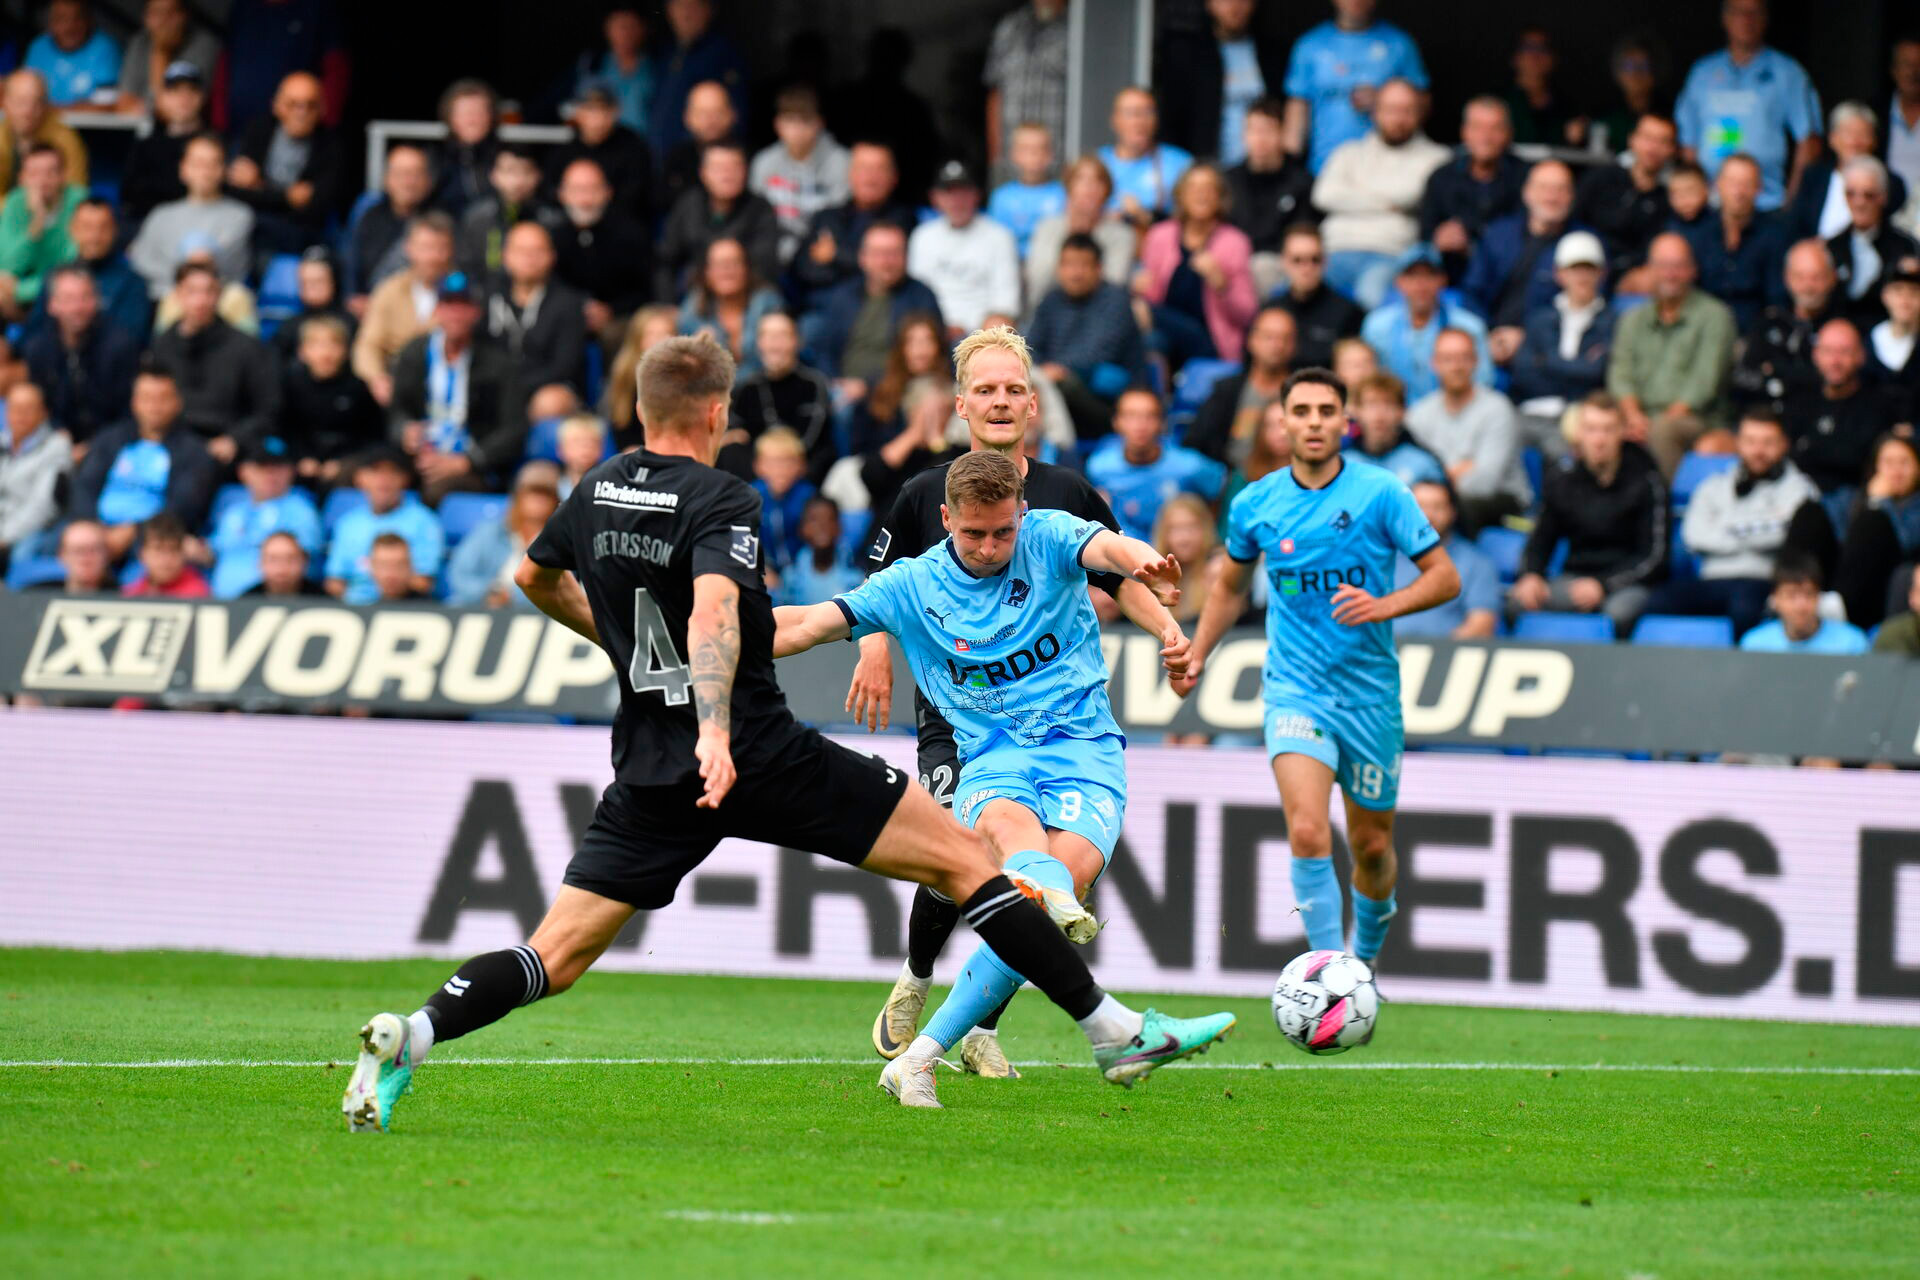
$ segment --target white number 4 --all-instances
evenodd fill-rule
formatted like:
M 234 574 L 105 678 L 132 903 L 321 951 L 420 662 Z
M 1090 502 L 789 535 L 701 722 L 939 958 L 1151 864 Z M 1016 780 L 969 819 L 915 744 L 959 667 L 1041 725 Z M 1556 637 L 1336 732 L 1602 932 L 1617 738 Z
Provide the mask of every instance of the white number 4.
M 687 666 L 675 646 L 663 615 L 645 587 L 635 590 L 634 611 L 634 649 L 629 671 L 629 681 L 636 693 L 662 691 L 667 705 L 685 705 L 690 699 L 690 681 Z

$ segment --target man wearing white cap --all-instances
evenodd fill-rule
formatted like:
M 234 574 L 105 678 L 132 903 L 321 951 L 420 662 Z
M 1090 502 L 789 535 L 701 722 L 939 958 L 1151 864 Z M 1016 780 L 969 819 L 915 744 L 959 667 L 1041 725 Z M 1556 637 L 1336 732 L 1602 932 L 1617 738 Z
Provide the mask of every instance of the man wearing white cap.
M 1549 304 L 1535 308 L 1526 316 L 1523 341 L 1510 362 L 1512 396 L 1520 411 L 1523 436 L 1551 458 L 1567 451 L 1561 427 L 1568 407 L 1604 386 L 1615 315 L 1600 291 L 1605 275 L 1606 252 L 1599 238 L 1589 231 L 1572 231 L 1560 238 L 1553 251 L 1553 278 L 1559 289 Z

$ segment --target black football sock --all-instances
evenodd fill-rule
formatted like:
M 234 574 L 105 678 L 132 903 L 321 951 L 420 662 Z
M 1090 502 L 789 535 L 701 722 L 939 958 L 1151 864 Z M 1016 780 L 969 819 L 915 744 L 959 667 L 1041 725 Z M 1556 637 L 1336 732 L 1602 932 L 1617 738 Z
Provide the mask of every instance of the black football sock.
M 991 1031 L 997 1030 L 1000 1019 L 1011 1003 L 1016 991 L 999 1004 L 995 1009 L 979 1021 L 976 1025 L 980 1030 Z
M 995 875 L 962 905 L 962 911 L 973 930 L 1011 969 L 1025 977 L 1077 1021 L 1087 1018 L 1099 1007 L 1105 995 L 1070 942 L 1042 910 L 1028 901 L 1003 875 Z
M 434 1043 L 455 1039 L 498 1021 L 514 1009 L 543 997 L 549 988 L 542 958 L 530 946 L 522 945 L 510 949 L 485 953 L 467 960 L 446 983 L 428 998 L 423 1006 L 433 1024 Z
M 934 964 L 957 925 L 962 909 L 950 899 L 926 886 L 919 886 L 916 890 L 910 912 L 907 936 L 907 961 L 910 972 L 923 981 L 931 978 Z

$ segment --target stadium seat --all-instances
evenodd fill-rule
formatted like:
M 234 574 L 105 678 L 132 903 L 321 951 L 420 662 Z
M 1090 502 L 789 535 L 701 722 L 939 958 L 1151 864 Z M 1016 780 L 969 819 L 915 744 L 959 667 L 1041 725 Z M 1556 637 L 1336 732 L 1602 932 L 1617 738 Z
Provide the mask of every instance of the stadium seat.
M 508 496 L 486 494 L 455 492 L 447 494 L 442 500 L 438 511 L 449 547 L 456 545 L 474 528 L 484 523 L 502 519 L 509 502 Z
M 1511 584 L 1518 576 L 1527 535 L 1501 526 L 1489 526 L 1481 531 L 1475 541 L 1480 549 L 1493 561 L 1503 583 Z
M 560 418 L 547 418 L 535 422 L 529 432 L 523 457 L 525 461 L 541 460 L 558 463 L 557 440 Z M 611 429 L 606 433 L 601 460 L 612 457 L 615 452 Z
M 1696 580 L 1699 576 L 1699 558 L 1690 551 L 1681 535 L 1681 522 L 1675 519 L 1672 523 L 1669 554 L 1668 576 L 1670 581 L 1682 582 Z
M 210 506 L 206 523 L 209 530 L 216 526 L 228 510 L 247 501 L 247 492 L 244 485 L 236 483 L 230 483 L 221 486 L 216 492 Z
M 1612 621 L 1603 614 L 1548 612 L 1522 612 L 1515 624 L 1512 635 L 1517 639 L 1556 643 L 1576 643 L 1610 644 L 1615 639 Z
M 67 572 L 57 557 L 50 555 L 14 556 L 8 567 L 5 583 L 8 590 L 18 592 L 51 583 L 64 582 Z
M 298 313 L 301 307 L 298 289 L 298 271 L 301 259 L 296 254 L 280 254 L 272 257 L 263 270 L 257 297 L 257 312 L 263 322 L 270 320 L 277 323 Z
M 1724 617 L 1697 617 L 1650 614 L 1639 619 L 1632 636 L 1633 644 L 1693 648 L 1732 648 L 1735 641 L 1731 619 Z
M 864 568 L 873 519 L 873 512 L 868 509 L 843 513 L 841 534 L 837 549 L 841 562 Z
M 1534 498 L 1534 510 L 1541 504 L 1544 489 L 1545 462 L 1543 454 L 1538 448 L 1530 446 L 1522 450 L 1522 461 Z
M 329 537 L 341 518 L 350 512 L 366 506 L 366 498 L 358 489 L 343 487 L 329 493 L 322 507 L 322 520 Z
M 1193 412 L 1204 402 L 1216 382 L 1222 378 L 1238 373 L 1241 367 L 1238 362 L 1219 360 L 1194 359 L 1187 362 L 1175 379 L 1170 412 Z
M 1672 500 L 1675 509 L 1683 509 L 1690 500 L 1693 493 L 1706 478 L 1737 466 L 1737 455 L 1707 455 L 1688 453 L 1681 460 L 1675 474 L 1671 488 Z

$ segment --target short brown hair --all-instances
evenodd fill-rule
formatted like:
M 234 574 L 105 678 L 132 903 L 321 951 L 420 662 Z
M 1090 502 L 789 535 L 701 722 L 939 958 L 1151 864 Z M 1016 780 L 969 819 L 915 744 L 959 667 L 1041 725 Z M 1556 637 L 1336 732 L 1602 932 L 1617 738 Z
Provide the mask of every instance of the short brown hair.
M 998 504 L 1009 498 L 1020 499 L 1024 493 L 1024 479 L 1016 463 L 1004 455 L 986 449 L 965 453 L 949 467 L 945 488 L 945 501 L 949 511 L 956 511 L 962 506 Z
M 1406 388 L 1401 379 L 1391 373 L 1380 371 L 1366 376 L 1359 381 L 1353 391 L 1354 402 L 1358 404 L 1371 394 L 1389 398 L 1395 403 L 1404 408 L 1406 404 Z
M 638 398 L 642 429 L 683 430 L 714 400 L 729 397 L 735 376 L 735 363 L 731 354 L 705 333 L 696 336 L 669 338 L 658 343 L 643 356 L 638 371 Z
M 1582 408 L 1615 415 L 1623 413 L 1621 403 L 1615 396 L 1604 390 L 1596 390 L 1583 397 L 1580 403 Z

